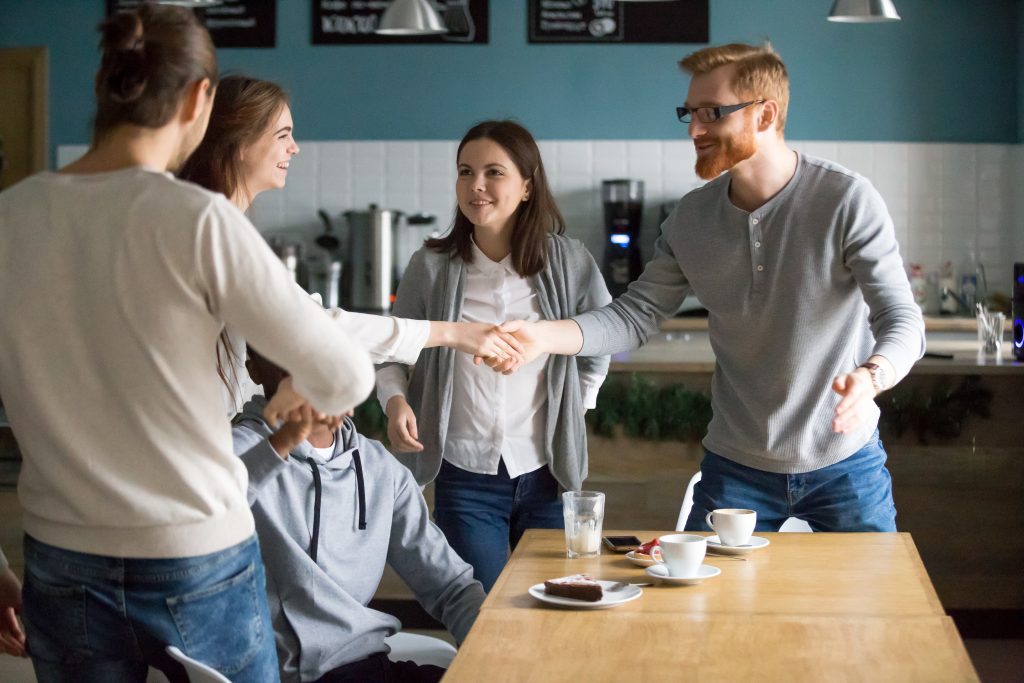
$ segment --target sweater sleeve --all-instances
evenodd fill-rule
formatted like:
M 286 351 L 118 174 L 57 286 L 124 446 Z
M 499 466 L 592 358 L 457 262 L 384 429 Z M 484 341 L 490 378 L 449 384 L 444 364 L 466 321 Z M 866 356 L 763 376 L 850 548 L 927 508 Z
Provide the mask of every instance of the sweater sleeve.
M 397 317 L 414 321 L 424 321 L 429 335 L 429 322 L 427 322 L 426 299 L 429 279 L 424 261 L 425 253 L 422 248 L 413 255 L 399 283 L 392 312 Z M 415 357 L 407 359 L 399 359 L 378 365 L 376 371 L 377 397 L 382 409 L 386 409 L 387 401 L 395 395 L 405 395 L 408 389 L 409 366 L 414 365 L 419 355 L 418 351 Z M 422 351 L 422 343 L 419 350 Z
M 601 308 L 611 303 L 612 299 L 604 280 L 593 257 L 581 243 L 578 247 L 579 252 L 577 260 L 579 265 L 581 286 L 579 299 L 576 303 L 576 314 Z M 577 356 L 583 404 L 584 409 L 595 408 L 599 390 L 607 376 L 611 358 L 607 355 L 597 356 Z
M 337 308 L 328 310 L 328 314 L 345 330 L 364 346 L 374 363 L 393 362 L 413 364 L 426 343 L 430 332 L 430 325 L 428 321 L 352 312 Z
M 853 185 L 844 208 L 846 224 L 844 232 L 843 257 L 860 289 L 870 311 L 869 323 L 876 343 L 871 354 L 883 356 L 891 362 L 896 373 L 895 382 L 906 376 L 915 362 L 922 357 L 925 350 L 925 330 L 921 310 L 915 302 L 899 251 L 892 220 L 880 195 L 865 179 Z
M 318 410 L 333 415 L 341 414 L 361 402 L 371 391 L 373 384 L 372 367 L 368 353 L 293 282 L 287 271 L 265 243 L 262 237 L 241 213 L 224 199 L 211 203 L 202 220 L 195 245 L 195 270 L 210 310 L 238 332 L 265 356 L 291 374 L 294 388 Z
M 232 427 L 232 434 L 234 453 L 240 457 L 247 470 L 248 475 L 247 498 L 248 503 L 251 507 L 256 501 L 262 487 L 283 471 L 286 466 L 285 462 L 270 444 L 268 437 L 254 431 L 243 423 Z
M 654 245 L 654 254 L 637 280 L 631 283 L 627 291 L 612 303 L 600 309 L 575 316 L 573 320 L 580 326 L 583 336 L 583 346 L 577 355 L 590 356 L 603 356 L 636 348 L 647 342 L 651 335 L 657 333 L 662 320 L 675 314 L 690 290 L 690 286 L 663 231 Z M 666 220 L 666 227 L 673 220 L 674 214 Z
M 430 521 L 427 505 L 411 472 L 398 463 L 394 462 L 396 489 L 391 533 L 387 561 L 415 594 L 422 607 L 434 618 L 441 621 L 459 643 L 463 641 L 477 616 L 485 595 L 481 584 L 473 578 L 473 568 L 460 558 L 447 542 L 441 530 Z

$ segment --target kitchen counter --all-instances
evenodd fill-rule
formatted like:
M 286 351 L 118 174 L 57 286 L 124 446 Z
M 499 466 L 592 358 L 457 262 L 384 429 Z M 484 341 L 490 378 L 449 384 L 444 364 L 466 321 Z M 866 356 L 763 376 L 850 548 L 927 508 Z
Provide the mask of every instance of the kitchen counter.
M 671 373 L 710 373 L 714 371 L 715 358 L 709 342 L 705 319 L 681 318 L 667 323 L 686 322 L 690 327 L 674 328 L 652 337 L 648 344 L 636 350 L 613 355 L 610 372 Z M 926 350 L 931 353 L 951 354 L 953 358 L 923 358 L 915 364 L 911 374 L 1000 375 L 1024 375 L 1024 364 L 1013 360 L 1008 334 L 1004 339 L 1001 357 L 989 358 L 979 353 L 974 319 L 962 319 L 971 325 L 968 331 L 938 331 L 931 327 L 926 334 Z M 930 319 L 954 323 L 958 319 Z M 703 323 L 703 327 L 695 326 L 695 322 Z
M 926 332 L 976 332 L 977 326 L 976 319 L 969 317 L 937 316 L 924 316 Z M 707 330 L 707 317 L 687 316 L 667 319 L 661 325 L 661 329 L 666 332 L 685 331 L 698 331 Z M 1008 318 L 1004 325 L 1004 330 L 1010 331 L 1013 323 Z

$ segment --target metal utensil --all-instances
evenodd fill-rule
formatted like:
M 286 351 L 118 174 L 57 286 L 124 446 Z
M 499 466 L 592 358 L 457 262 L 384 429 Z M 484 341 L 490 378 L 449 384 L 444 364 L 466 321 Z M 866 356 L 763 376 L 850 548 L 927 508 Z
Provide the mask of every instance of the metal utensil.
M 639 583 L 629 583 L 620 581 L 614 583 L 605 589 L 608 592 L 615 592 L 623 590 L 629 586 L 644 587 L 653 585 L 654 584 L 649 582 Z

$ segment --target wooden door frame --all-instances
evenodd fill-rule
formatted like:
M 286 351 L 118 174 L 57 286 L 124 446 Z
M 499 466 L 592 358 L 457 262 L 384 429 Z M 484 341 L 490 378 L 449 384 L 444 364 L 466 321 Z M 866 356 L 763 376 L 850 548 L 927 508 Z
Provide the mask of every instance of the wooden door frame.
M 0 61 L 10 65 L 27 67 L 32 75 L 32 93 L 31 112 L 33 124 L 32 129 L 32 139 L 30 143 L 30 174 L 42 171 L 48 167 L 48 134 L 49 130 L 48 109 L 48 47 L 31 47 L 0 48 Z

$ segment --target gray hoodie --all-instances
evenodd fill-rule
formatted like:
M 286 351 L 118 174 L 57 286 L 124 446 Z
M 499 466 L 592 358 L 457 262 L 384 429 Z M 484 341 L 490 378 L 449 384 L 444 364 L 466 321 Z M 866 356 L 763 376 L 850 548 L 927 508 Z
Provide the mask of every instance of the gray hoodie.
M 477 617 L 485 593 L 469 567 L 449 546 L 441 531 L 431 522 L 424 498 L 410 471 L 397 462 L 381 444 L 360 435 L 347 417 L 336 435 L 333 454 L 325 463 L 307 441 L 299 445 L 285 462 L 277 455 L 267 438 L 272 433 L 260 414 L 267 399 L 253 396 L 236 418 L 233 430 L 234 447 L 249 471 L 248 497 L 255 520 L 267 576 L 267 591 L 283 681 L 314 681 L 334 668 L 389 649 L 383 639 L 402 627 L 395 617 L 367 608 L 382 577 L 385 561 L 402 577 L 427 612 L 443 623 L 460 643 Z M 319 476 L 321 493 L 318 516 L 314 470 Z

